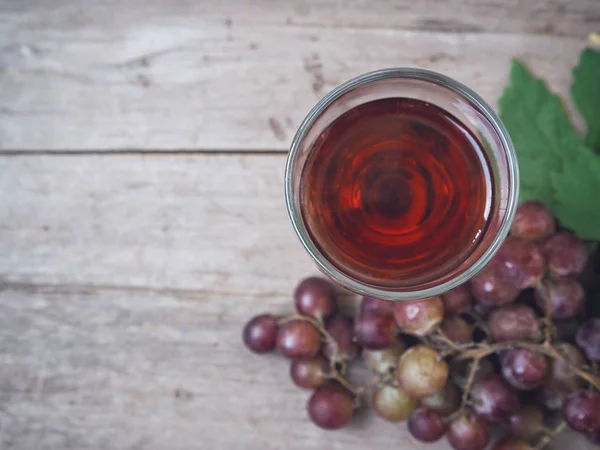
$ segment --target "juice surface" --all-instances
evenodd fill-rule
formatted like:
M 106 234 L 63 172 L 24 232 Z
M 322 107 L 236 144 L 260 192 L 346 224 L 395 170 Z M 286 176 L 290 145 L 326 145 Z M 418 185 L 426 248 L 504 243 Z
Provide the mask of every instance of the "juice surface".
M 481 143 L 464 125 L 451 115 L 438 107 L 419 100 L 403 98 L 388 98 L 374 101 L 358 106 L 339 117 L 324 131 L 316 142 L 303 171 L 300 195 L 304 221 L 313 240 L 322 253 L 343 272 L 364 283 L 375 285 L 400 287 L 431 280 L 459 265 L 471 252 L 483 234 L 492 199 L 492 179 Z

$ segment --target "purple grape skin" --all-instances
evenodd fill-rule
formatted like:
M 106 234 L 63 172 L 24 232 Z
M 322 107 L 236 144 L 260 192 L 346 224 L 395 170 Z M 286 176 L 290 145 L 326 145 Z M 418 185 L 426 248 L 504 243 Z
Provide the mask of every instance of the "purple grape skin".
M 294 295 L 296 310 L 301 314 L 323 320 L 331 316 L 336 312 L 337 308 L 333 286 L 327 280 L 317 277 L 310 277 L 301 281 L 295 290 Z
M 553 319 L 569 319 L 581 315 L 585 307 L 585 291 L 579 282 L 571 278 L 563 278 L 554 280 L 547 280 L 541 285 L 536 288 L 535 293 L 536 303 L 541 310 L 545 311 L 546 302 L 545 297 L 549 295 L 551 307 L 551 315 Z
M 528 349 L 520 348 L 507 350 L 501 357 L 502 373 L 505 379 L 514 387 L 520 390 L 528 390 L 536 388 L 542 385 L 546 378 L 548 370 L 548 363 L 546 359 L 543 355 L 535 353 Z
M 468 312 L 471 310 L 472 304 L 472 298 L 468 283 L 465 283 L 454 288 L 441 295 L 444 306 L 445 315 L 455 315 Z
M 354 326 L 354 335 L 357 342 L 362 346 L 369 349 L 378 350 L 389 347 L 396 342 L 398 329 L 392 315 L 383 313 L 377 310 L 373 310 L 362 313 L 355 319 Z
M 536 244 L 525 239 L 514 236 L 509 236 L 503 243 L 494 258 L 497 262 L 497 272 L 500 278 L 509 284 L 515 286 L 520 289 L 523 289 L 535 286 L 543 277 L 546 269 L 546 260 L 542 252 Z
M 525 201 L 518 206 L 511 228 L 511 235 L 521 237 L 530 240 L 541 240 L 550 236 L 554 233 L 556 228 L 555 221 L 551 213 L 545 205 L 540 202 L 534 201 Z
M 330 336 L 333 341 L 326 340 L 323 346 L 323 353 L 325 357 L 336 362 L 348 361 L 356 358 L 360 352 L 360 346 L 354 341 L 353 330 L 353 319 L 340 315 L 336 315 L 328 320 L 325 327 Z
M 566 398 L 562 408 L 562 414 L 566 421 L 573 429 L 582 433 L 592 433 L 600 429 L 600 394 L 587 390 L 581 390 L 572 393 Z
M 504 424 L 504 426 L 509 436 L 528 439 L 532 438 L 543 429 L 544 413 L 540 406 L 534 403 L 528 403 L 512 414 L 508 417 Z
M 487 319 L 487 323 L 490 330 L 491 336 L 496 342 L 525 340 L 530 341 L 535 341 L 540 337 L 541 333 L 538 317 L 533 309 L 527 305 L 519 304 L 511 304 L 492 310 Z
M 583 272 L 589 256 L 584 243 L 572 233 L 564 231 L 555 234 L 548 239 L 544 244 L 544 251 L 548 260 L 548 268 L 551 274 L 556 277 L 562 277 L 578 275 Z
M 457 418 L 448 425 L 447 438 L 451 446 L 456 450 L 484 450 L 490 442 L 491 436 L 490 426 L 481 418 L 473 414 L 468 414 Z
M 282 355 L 291 359 L 313 357 L 319 352 L 321 345 L 321 338 L 319 330 L 313 325 L 307 321 L 299 319 L 295 319 L 285 323 L 279 329 L 277 335 L 277 348 Z
M 576 334 L 576 343 L 583 351 L 589 359 L 596 361 L 600 361 L 600 318 L 592 318 L 581 324 Z
M 349 423 L 353 415 L 354 403 L 352 396 L 344 389 L 336 385 L 325 385 L 314 391 L 307 405 L 307 411 L 309 416 L 314 423 L 321 428 L 329 430 L 340 429 Z
M 360 312 L 363 313 L 367 311 L 376 310 L 389 314 L 393 314 L 393 307 L 395 302 L 376 298 L 372 297 L 364 296 L 361 303 Z
M 514 389 L 498 374 L 492 374 L 487 377 L 473 383 L 471 391 L 471 399 L 473 404 L 473 408 L 478 416 L 489 422 L 499 422 L 505 419 L 520 407 L 520 401 Z
M 440 413 L 420 407 L 413 411 L 409 417 L 407 423 L 407 428 L 412 436 L 419 441 L 428 443 L 437 441 L 445 434 L 447 427 L 442 418 Z
M 468 343 L 472 341 L 473 327 L 466 322 L 461 316 L 446 316 L 440 325 L 440 330 L 451 340 L 456 343 Z
M 328 381 L 328 377 L 330 370 L 329 364 L 327 360 L 321 356 L 318 355 L 312 358 L 306 358 L 293 360 L 290 369 L 290 376 L 297 387 L 304 389 L 313 389 L 322 386 Z
M 480 303 L 486 306 L 499 306 L 511 303 L 517 298 L 520 292 L 519 288 L 503 280 L 498 273 L 497 266 L 498 262 L 493 260 L 470 280 L 470 284 L 471 292 L 474 298 Z
M 278 329 L 276 318 L 270 314 L 261 314 L 250 319 L 245 326 L 243 332 L 243 341 L 247 348 L 253 352 L 259 354 L 271 352 L 275 349 Z

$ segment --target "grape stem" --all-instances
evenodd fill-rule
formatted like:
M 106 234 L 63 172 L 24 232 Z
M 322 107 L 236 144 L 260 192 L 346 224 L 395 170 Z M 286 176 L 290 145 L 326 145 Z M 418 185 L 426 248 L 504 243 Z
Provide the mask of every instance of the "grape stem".
M 551 315 L 552 313 L 552 308 L 551 299 L 548 291 L 545 287 L 541 281 L 539 281 L 536 287 L 539 291 L 543 292 L 545 312 L 543 320 L 544 322 L 544 344 L 550 344 L 552 339 L 552 334 L 553 324 Z
M 469 369 L 469 373 L 464 388 L 462 396 L 460 408 L 445 419 L 447 423 L 451 422 L 455 419 L 463 415 L 465 411 L 469 401 L 470 392 L 475 379 L 476 374 L 479 369 L 481 359 L 485 356 L 480 357 L 474 357 Z
M 302 320 L 310 323 L 319 330 L 323 340 L 333 345 L 333 353 L 330 359 L 330 368 L 329 379 L 337 382 L 350 392 L 355 396 L 356 407 L 360 407 L 360 397 L 372 388 L 391 381 L 391 375 L 381 376 L 376 376 L 370 381 L 364 385 L 360 386 L 356 386 L 343 376 L 343 372 L 345 372 L 346 362 L 344 361 L 341 362 L 343 369 L 340 371 L 336 365 L 337 357 L 339 353 L 339 346 L 337 342 L 330 334 L 324 326 L 323 322 L 312 317 L 296 314 L 279 317 L 277 321 L 278 326 L 288 322 L 296 320 Z
M 349 391 L 357 398 L 361 393 L 361 389 L 351 384 L 347 379 L 343 377 L 343 375 L 336 370 L 335 370 L 330 374 L 329 378 L 336 381 Z
M 474 360 L 483 358 L 489 355 L 510 349 L 521 348 L 527 349 L 536 352 L 542 353 L 547 356 L 560 361 L 567 365 L 580 377 L 587 381 L 597 389 L 600 390 L 600 377 L 573 364 L 567 360 L 554 348 L 550 342 L 545 342 L 541 344 L 537 344 L 528 342 L 522 342 L 505 342 L 494 344 L 476 344 L 476 347 L 465 351 L 461 354 L 457 356 L 457 360 L 473 359 Z

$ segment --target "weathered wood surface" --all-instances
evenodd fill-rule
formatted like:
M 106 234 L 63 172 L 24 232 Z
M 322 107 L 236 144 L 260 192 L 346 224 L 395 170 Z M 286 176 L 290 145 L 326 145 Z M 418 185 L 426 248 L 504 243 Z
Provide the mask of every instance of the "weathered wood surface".
M 314 268 L 294 238 L 285 213 L 282 198 L 283 155 L 205 155 L 193 156 L 131 155 L 77 156 L 5 156 L 1 158 L 0 232 L 0 448 L 13 450 L 104 449 L 184 450 L 189 449 L 357 450 L 366 448 L 447 449 L 445 441 L 427 447 L 416 443 L 401 425 L 390 425 L 366 413 L 344 432 L 319 431 L 305 419 L 305 404 L 308 394 L 293 387 L 288 375 L 288 365 L 282 358 L 253 356 L 241 346 L 240 331 L 249 316 L 264 311 L 291 312 L 290 292 L 299 277 L 314 273 Z M 553 448 L 562 450 L 572 437 L 561 438 Z M 355 298 L 346 294 L 344 300 L 349 308 Z
M 0 158 L 1 190 L 0 273 L 3 281 L 30 284 L 70 284 L 136 287 L 147 289 L 180 289 L 206 292 L 207 299 L 216 292 L 226 295 L 283 295 L 290 290 L 294 281 L 313 267 L 294 235 L 286 213 L 283 192 L 284 155 L 195 155 L 187 156 L 137 155 L 28 156 Z
M 558 91 L 567 93 L 571 68 L 589 33 L 600 29 L 600 0 L 451 0 L 170 0 L 0 0 L 0 411 L 0 450 L 210 449 L 227 450 L 360 450 L 373 448 L 448 449 L 446 442 L 424 446 L 411 439 L 403 425 L 388 425 L 365 414 L 344 432 L 319 431 L 306 420 L 304 408 L 308 394 L 292 387 L 286 362 L 274 356 L 263 358 L 245 352 L 239 339 L 242 326 L 250 316 L 266 309 L 280 314 L 291 310 L 290 293 L 297 280 L 316 271 L 289 226 L 283 199 L 283 153 L 243 154 L 247 150 L 286 150 L 299 121 L 325 92 L 354 75 L 380 67 L 410 65 L 441 71 L 470 85 L 493 104 L 506 82 L 510 57 L 521 56 Z M 586 448 L 581 440 L 562 436 L 553 448 Z M 202 150 L 201 154 L 137 154 L 155 150 Z M 355 297 L 343 293 L 345 306 L 351 308 Z M 68 154 L 38 155 L 48 151 Z
M 521 56 L 562 93 L 567 91 L 572 67 L 588 33 L 600 29 L 600 0 L 507 1 L 491 0 L 472 2 L 427 0 L 381 1 L 272 0 L 177 1 L 145 0 L 117 1 L 101 0 L 7 1 L 0 1 L 0 150 L 115 150 L 124 149 L 285 150 L 299 122 L 316 101 L 332 87 L 363 72 L 389 66 L 419 66 L 447 73 L 472 87 L 494 104 L 506 82 L 510 57 Z

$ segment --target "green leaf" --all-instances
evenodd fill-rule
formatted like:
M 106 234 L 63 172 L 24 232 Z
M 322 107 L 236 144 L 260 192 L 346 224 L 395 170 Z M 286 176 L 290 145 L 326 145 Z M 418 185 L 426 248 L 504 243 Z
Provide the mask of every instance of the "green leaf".
M 499 102 L 501 118 L 510 134 L 516 149 L 520 170 L 520 200 L 537 200 L 544 203 L 553 211 L 561 225 L 572 230 L 581 238 L 587 240 L 600 240 L 600 209 L 598 203 L 600 196 L 600 157 L 585 145 L 583 138 L 578 134 L 571 124 L 566 110 L 559 97 L 551 92 L 543 81 L 533 76 L 522 63 L 513 59 L 510 77 L 510 84 L 505 90 Z
M 599 206 L 600 188 L 600 158 L 589 149 L 583 149 L 579 153 L 574 153 L 572 158 L 566 161 L 562 171 L 549 174 L 555 191 L 554 200 L 552 207 L 561 225 L 574 231 L 582 240 L 600 241 L 600 210 Z
M 583 51 L 580 57 L 579 64 L 573 71 L 573 83 L 571 87 L 571 93 L 574 101 L 587 124 L 587 134 L 584 140 L 588 146 L 597 151 L 600 151 L 600 52 L 588 48 Z
M 510 82 L 499 101 L 501 119 L 508 130 L 516 149 L 521 173 L 520 198 L 524 200 L 535 199 L 552 206 L 554 198 L 554 187 L 548 175 L 549 173 L 559 171 L 563 165 L 563 160 L 570 157 L 570 153 L 573 149 L 581 146 L 582 140 L 570 123 L 567 112 L 558 96 L 550 92 L 543 81 L 534 77 L 522 63 L 513 59 L 511 67 Z

